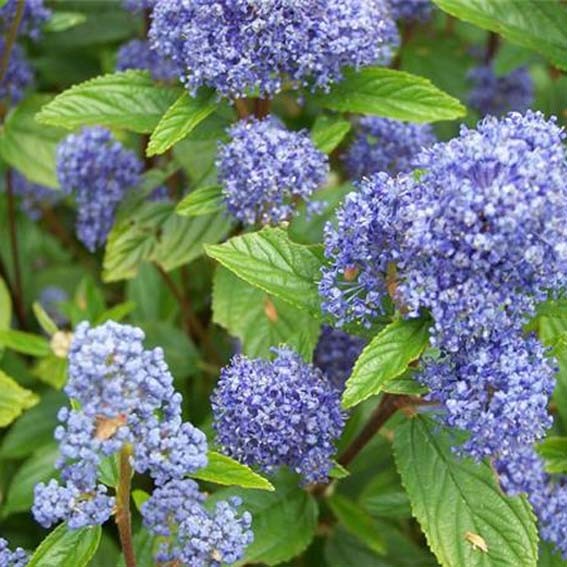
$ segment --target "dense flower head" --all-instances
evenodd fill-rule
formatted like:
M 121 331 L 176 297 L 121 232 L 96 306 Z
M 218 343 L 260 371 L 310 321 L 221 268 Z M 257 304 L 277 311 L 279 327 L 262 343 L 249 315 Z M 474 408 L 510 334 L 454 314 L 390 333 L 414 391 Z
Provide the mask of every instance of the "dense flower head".
M 162 543 L 155 559 L 159 562 L 177 562 L 194 567 L 219 567 L 232 564 L 241 559 L 247 546 L 253 541 L 253 535 L 250 529 L 252 519 L 248 512 L 239 513 L 238 508 L 241 504 L 241 500 L 237 498 L 217 502 L 213 508 L 205 507 L 206 496 L 200 492 L 196 483 L 189 479 L 171 481 L 165 485 L 156 489 L 148 501 L 144 503 L 141 510 L 145 525 L 152 534 L 171 539 Z
M 220 143 L 217 165 L 224 198 L 230 213 L 242 222 L 249 224 L 260 222 L 264 224 L 281 222 L 292 216 L 296 199 L 308 200 L 314 191 L 324 183 L 329 172 L 328 157 L 317 149 L 306 132 L 289 131 L 275 119 L 270 117 L 263 120 L 247 120 L 239 122 L 229 130 L 231 140 L 227 143 Z
M 77 234 L 79 238 L 89 250 L 93 251 L 104 243 L 113 224 L 116 209 L 128 189 L 136 185 L 139 181 L 142 168 L 142 163 L 136 155 L 114 139 L 110 131 L 99 127 L 90 127 L 68 136 L 59 144 L 57 152 L 57 173 L 62 190 L 66 193 L 75 193 L 78 207 Z
M 117 54 L 116 70 L 121 71 L 132 69 L 148 70 L 154 79 L 158 81 L 173 81 L 177 79 L 180 73 L 177 67 L 171 62 L 161 57 L 156 51 L 151 49 L 147 40 L 134 39 L 121 46 Z
M 67 324 L 69 321 L 67 316 L 61 311 L 61 304 L 69 300 L 69 296 L 65 290 L 56 286 L 47 286 L 41 290 L 39 298 L 39 303 L 52 320 L 60 327 Z
M 32 84 L 34 77 L 31 67 L 26 58 L 23 50 L 20 46 L 16 44 L 11 51 L 7 69 L 5 75 L 0 82 L 0 102 L 8 107 L 14 106 L 23 99 L 25 90 Z M 4 51 L 5 41 L 0 35 L 0 53 Z
M 23 13 L 21 22 L 18 29 L 18 34 L 27 36 L 36 41 L 41 35 L 41 27 L 51 18 L 52 12 L 44 4 L 44 0 L 25 0 Z M 13 21 L 16 15 L 18 0 L 8 0 L 0 10 L 0 34 L 5 34 Z
M 543 460 L 533 447 L 526 446 L 506 458 L 496 462 L 496 469 L 499 475 L 501 485 L 505 492 L 510 495 L 526 494 L 538 519 L 540 534 L 543 540 L 554 544 L 563 557 L 567 560 L 567 476 L 563 475 L 556 478 L 546 473 Z
M 38 220 L 42 215 L 42 208 L 45 206 L 50 207 L 55 205 L 61 201 L 64 197 L 63 192 L 55 189 L 34 183 L 30 181 L 20 173 L 14 170 L 11 174 L 12 186 L 15 195 L 20 196 L 20 203 L 23 210 L 31 220 Z
M 268 472 L 282 465 L 286 465 L 302 475 L 305 484 L 326 480 L 332 465 L 332 457 L 335 451 L 334 442 L 341 434 L 346 419 L 340 408 L 340 392 L 325 377 L 319 369 L 304 362 L 298 354 L 288 348 L 276 349 L 276 360 L 251 359 L 238 355 L 233 358 L 231 364 L 223 369 L 212 399 L 214 423 L 218 443 L 228 455 L 248 465 L 255 465 Z
M 0 538 L 0 567 L 24 567 L 28 564 L 29 558 L 27 553 L 21 548 L 17 548 L 13 551 L 9 550 L 8 543 L 4 538 Z
M 37 485 L 34 510 L 38 521 L 46 525 L 65 518 L 74 518 L 73 525 L 92 525 L 106 520 L 112 508 L 110 499 L 97 483 L 98 473 L 102 460 L 128 448 L 131 453 L 131 464 L 138 473 L 148 472 L 156 484 L 163 484 L 172 478 L 180 478 L 207 465 L 207 445 L 205 435 L 189 423 L 183 423 L 181 416 L 181 395 L 175 391 L 162 349 L 145 350 L 143 345 L 144 333 L 138 328 L 110 321 L 92 329 L 87 322 L 77 326 L 69 352 L 69 379 L 64 391 L 78 405 L 77 409 L 62 408 L 58 415 L 61 425 L 55 430 L 55 438 L 59 442 L 60 456 L 56 464 L 64 484 Z M 100 513 L 95 513 L 98 506 Z
M 516 111 L 523 112 L 528 109 L 533 102 L 534 96 L 534 84 L 527 68 L 521 67 L 505 75 L 497 76 L 491 64 L 474 67 L 467 76 L 472 85 L 468 100 L 469 106 L 477 111 L 483 116 L 488 114 L 495 115 L 501 115 L 510 111 Z
M 354 364 L 365 346 L 367 341 L 363 338 L 351 335 L 339 329 L 335 329 L 329 326 L 324 326 L 318 341 L 314 354 L 314 365 L 321 369 L 325 375 L 337 389 L 342 390 L 353 369 Z
M 285 80 L 325 88 L 341 78 L 343 68 L 390 62 L 393 50 L 399 42 L 397 30 L 386 0 L 296 0 L 291 3 L 287 0 L 266 0 L 259 2 L 252 0 L 186 0 L 180 4 L 179 0 L 158 0 L 154 10 L 150 36 L 154 48 L 186 70 L 182 78 L 191 92 L 204 85 L 214 88 L 223 96 L 239 98 L 256 91 L 261 96 L 271 96 L 281 91 Z
M 122 0 L 123 7 L 127 10 L 133 12 L 137 12 L 148 9 L 152 9 L 156 4 L 157 0 Z
M 423 22 L 428 20 L 431 15 L 433 6 L 431 0 L 390 0 L 390 3 L 393 17 L 397 20 L 407 22 Z
M 347 152 L 344 159 L 346 168 L 350 176 L 357 179 L 383 171 L 393 175 L 402 172 L 409 172 L 413 167 L 413 160 L 422 148 L 432 145 L 436 142 L 436 137 L 431 126 L 427 125 L 406 123 L 401 121 L 377 117 L 364 117 L 358 122 L 356 137 Z
M 522 446 L 532 444 L 543 437 L 552 422 L 547 409 L 555 385 L 553 361 L 547 358 L 544 348 L 533 335 L 526 338 L 514 333 L 495 333 L 490 339 L 477 341 L 474 345 L 462 348 L 458 353 L 442 353 L 438 359 L 426 361 L 423 371 L 417 375 L 418 379 L 430 389 L 429 399 L 440 402 L 445 410 L 443 417 L 448 426 L 466 431 L 470 435 L 459 451 L 466 453 L 478 460 L 488 457 L 509 455 Z

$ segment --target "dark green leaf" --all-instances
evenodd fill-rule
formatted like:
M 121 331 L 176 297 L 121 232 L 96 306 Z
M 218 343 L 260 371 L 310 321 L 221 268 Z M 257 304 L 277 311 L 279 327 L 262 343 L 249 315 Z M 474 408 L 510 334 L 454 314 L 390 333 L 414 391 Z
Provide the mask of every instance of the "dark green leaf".
M 316 121 L 312 129 L 311 134 L 312 139 L 316 147 L 324 153 L 329 154 L 337 148 L 351 129 L 351 122 L 337 117 L 321 116 Z
M 452 438 L 441 431 L 439 424 L 421 417 L 417 417 L 406 422 L 396 430 L 394 445 L 396 460 L 405 486 L 409 494 L 414 513 L 426 535 L 430 547 L 443 567 L 537 567 L 538 538 L 534 515 L 524 497 L 509 498 L 504 495 L 498 485 L 493 472 L 488 464 L 478 464 L 457 457 L 451 449 Z
M 39 357 L 46 356 L 51 353 L 49 343 L 45 337 L 25 332 L 7 329 L 9 330 L 0 330 L 0 346 L 14 350 L 21 353 Z
M 322 106 L 338 111 L 373 115 L 413 122 L 433 122 L 458 118 L 466 115 L 466 109 L 459 101 L 435 87 L 428 79 L 403 72 L 385 68 L 366 68 L 360 71 L 346 71 L 344 80 L 333 86 L 328 94 L 321 94 L 316 99 Z
M 184 216 L 199 216 L 217 212 L 223 209 L 222 187 L 218 185 L 213 185 L 197 189 L 188 194 L 177 206 L 176 210 L 177 214 Z
M 69 29 L 84 23 L 87 19 L 86 15 L 79 12 L 71 12 L 55 11 L 44 27 L 44 31 L 49 32 L 61 32 Z
M 539 444 L 538 451 L 545 460 L 546 462 L 546 470 L 550 473 L 567 473 L 567 437 L 549 437 Z
M 146 153 L 150 156 L 162 154 L 178 142 L 183 139 L 200 123 L 215 111 L 217 107 L 216 97 L 213 92 L 207 92 L 193 98 L 185 91 L 165 113 L 152 133 Z
M 418 359 L 427 346 L 429 339 L 429 329 L 432 323 L 427 319 L 410 319 L 395 321 L 382 330 L 361 353 L 347 382 L 342 401 L 344 407 L 349 408 L 354 406 L 371 396 L 380 393 L 387 382 L 401 376 L 408 368 L 409 364 Z
M 131 70 L 98 77 L 75 86 L 59 95 L 42 109 L 36 118 L 40 123 L 72 129 L 82 126 L 93 125 L 122 128 L 140 133 L 149 133 L 153 131 L 164 114 L 180 95 L 180 89 L 157 84 L 153 81 L 148 72 L 135 70 Z

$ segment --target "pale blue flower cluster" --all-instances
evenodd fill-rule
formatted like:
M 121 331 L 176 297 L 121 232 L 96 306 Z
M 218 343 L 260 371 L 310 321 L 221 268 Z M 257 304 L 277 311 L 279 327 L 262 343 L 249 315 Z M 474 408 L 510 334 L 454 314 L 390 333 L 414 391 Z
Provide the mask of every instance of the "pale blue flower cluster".
M 149 500 L 143 504 L 141 511 L 145 525 L 152 534 L 168 539 L 160 544 L 159 550 L 155 558 L 160 563 L 177 562 L 194 567 L 219 567 L 232 564 L 241 559 L 246 548 L 253 541 L 253 534 L 250 529 L 252 518 L 248 512 L 243 512 L 240 516 L 237 509 L 242 503 L 240 499 L 234 497 L 228 501 L 218 501 L 214 507 L 205 507 L 206 496 L 200 492 L 198 486 L 192 479 L 171 481 L 155 490 Z
M 13 551 L 9 550 L 8 543 L 4 538 L 0 538 L 0 567 L 24 567 L 28 564 L 29 558 L 27 553 L 21 548 L 17 548 Z
M 534 97 L 534 83 L 527 68 L 521 67 L 505 75 L 497 76 L 491 64 L 477 66 L 468 73 L 468 78 L 472 85 L 468 100 L 469 106 L 477 111 L 482 115 L 501 115 L 510 111 L 517 111 L 524 112 L 532 105 Z
M 302 481 L 307 484 L 326 480 L 333 465 L 332 458 L 335 452 L 334 442 L 342 432 L 346 417 L 340 406 L 340 391 L 332 385 L 318 368 L 304 362 L 298 354 L 286 347 L 275 350 L 276 358 L 272 361 L 235 356 L 230 365 L 224 368 L 211 400 L 213 409 L 214 423 L 218 443 L 227 454 L 245 464 L 256 466 L 267 472 L 272 472 L 280 466 L 287 465 L 302 476 Z
M 351 178 L 358 179 L 383 171 L 393 175 L 413 169 L 413 161 L 416 155 L 424 148 L 430 146 L 437 141 L 431 125 L 413 124 L 395 120 L 377 117 L 364 117 L 358 121 L 356 135 L 344 158 L 346 168 Z
M 213 87 L 222 97 L 237 98 L 255 94 L 265 97 L 273 96 L 282 90 L 286 81 L 317 88 L 325 89 L 341 78 L 344 67 L 360 68 L 364 65 L 388 63 L 399 40 L 397 29 L 386 0 L 297 0 L 291 3 L 287 0 L 186 0 L 181 3 L 177 0 L 158 0 L 154 9 L 150 35 L 153 47 L 164 57 L 172 60 L 184 69 L 181 79 L 192 93 L 202 86 Z
M 134 39 L 121 46 L 117 54 L 116 70 L 121 71 L 132 69 L 148 70 L 153 78 L 157 81 L 171 82 L 177 80 L 180 73 L 177 67 L 171 62 L 161 57 L 155 50 L 151 49 L 148 41 L 138 39 Z
M 77 409 L 63 408 L 58 415 L 62 424 L 56 429 L 55 436 L 60 446 L 60 457 L 57 463 L 63 484 L 53 480 L 47 485 L 37 484 L 33 511 L 37 521 L 46 527 L 64 518 L 72 528 L 103 523 L 111 516 L 115 499 L 108 495 L 106 487 L 98 483 L 99 468 L 103 459 L 116 454 L 126 447 L 131 447 L 131 462 L 136 471 L 142 473 L 148 472 L 158 486 L 199 469 L 207 465 L 207 442 L 204 434 L 189 423 L 183 423 L 181 417 L 181 395 L 174 390 L 173 381 L 161 349 L 145 350 L 142 343 L 145 335 L 139 328 L 108 322 L 99 327 L 92 328 L 86 323 L 79 324 L 75 332 L 69 355 L 69 380 L 64 390 L 75 403 Z
M 314 191 L 324 183 L 329 173 L 328 157 L 317 149 L 306 132 L 297 132 L 288 130 L 274 118 L 269 117 L 263 120 L 252 119 L 239 122 L 229 130 L 230 141 L 219 145 L 217 164 L 219 177 L 223 190 L 223 196 L 229 211 L 234 217 L 246 224 L 276 224 L 293 216 L 296 200 L 308 201 Z
M 59 144 L 57 151 L 57 171 L 59 182 L 64 193 L 75 194 L 78 208 L 77 235 L 89 250 L 94 252 L 98 247 L 104 244 L 113 224 L 116 210 L 128 190 L 139 182 L 143 164 L 134 152 L 125 148 L 122 144 L 114 139 L 110 131 L 100 127 L 90 127 L 68 136 Z
M 51 18 L 52 12 L 44 4 L 44 0 L 25 0 L 23 13 L 21 22 L 18 29 L 18 34 L 36 40 L 41 36 L 42 26 Z M 0 34 L 5 34 L 13 21 L 17 10 L 18 0 L 8 0 L 0 9 Z
M 21 101 L 24 96 L 25 90 L 33 83 L 34 77 L 32 69 L 26 58 L 23 50 L 20 46 L 16 44 L 11 51 L 6 72 L 0 83 L 0 102 L 7 107 L 12 107 Z M 4 51 L 5 43 L 4 38 L 0 36 L 0 53 Z

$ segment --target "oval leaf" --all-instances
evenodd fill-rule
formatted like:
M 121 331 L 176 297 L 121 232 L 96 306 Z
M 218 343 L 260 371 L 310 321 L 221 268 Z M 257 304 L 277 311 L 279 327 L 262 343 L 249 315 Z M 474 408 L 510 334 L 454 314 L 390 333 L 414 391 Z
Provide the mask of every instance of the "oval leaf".
M 23 411 L 36 405 L 39 400 L 38 396 L 29 390 L 22 387 L 10 377 L 0 370 L 0 427 L 5 427 L 14 421 Z
M 0 345 L 20 353 L 40 357 L 50 355 L 51 351 L 48 340 L 41 336 L 19 331 L 7 329 L 8 330 L 0 330 Z
M 199 216 L 216 212 L 222 210 L 223 206 L 222 187 L 218 185 L 203 187 L 195 190 L 185 197 L 177 206 L 176 210 L 177 214 L 184 216 Z

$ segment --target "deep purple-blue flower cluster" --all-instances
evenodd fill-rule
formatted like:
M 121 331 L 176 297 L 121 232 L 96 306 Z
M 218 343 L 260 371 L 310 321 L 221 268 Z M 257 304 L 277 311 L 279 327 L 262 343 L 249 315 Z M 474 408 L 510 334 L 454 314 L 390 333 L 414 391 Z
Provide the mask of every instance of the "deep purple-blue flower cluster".
M 12 187 L 14 194 L 20 197 L 20 202 L 22 209 L 31 220 L 38 220 L 43 215 L 43 207 L 50 207 L 56 205 L 64 198 L 64 194 L 60 191 L 34 183 L 30 181 L 20 173 L 14 170 L 11 174 Z
M 413 124 L 379 117 L 364 117 L 358 122 L 356 137 L 346 153 L 344 160 L 347 171 L 352 178 L 359 179 L 382 171 L 394 175 L 398 173 L 410 171 L 413 167 L 413 161 L 416 155 L 424 148 L 430 146 L 436 142 L 436 137 L 430 125 Z
M 533 81 L 527 68 L 521 67 L 505 75 L 497 76 L 492 65 L 481 65 L 469 71 L 468 76 L 472 86 L 468 99 L 469 106 L 479 112 L 481 116 L 488 115 L 501 115 L 510 111 L 525 112 L 533 102 L 534 96 L 534 86 Z
M 343 67 L 359 67 L 372 64 L 388 62 L 400 40 L 386 0 L 298 0 L 292 3 L 285 0 L 266 0 L 260 3 L 253 0 L 187 0 L 180 4 L 177 0 L 158 0 L 154 9 L 150 37 L 154 48 L 184 69 L 182 80 L 192 92 L 204 85 L 215 88 L 221 96 L 237 98 L 256 93 L 264 97 L 274 95 L 281 91 L 287 79 L 302 85 L 325 88 L 341 78 Z
M 393 17 L 397 20 L 405 22 L 423 22 L 428 20 L 431 16 L 433 6 L 431 0 L 390 0 Z
M 57 152 L 57 171 L 59 182 L 64 193 L 75 194 L 78 208 L 77 231 L 78 237 L 91 252 L 104 243 L 113 224 L 116 210 L 128 189 L 134 186 L 139 182 L 142 169 L 142 163 L 133 151 L 128 150 L 120 143 L 114 139 L 110 131 L 99 127 L 85 128 L 78 133 L 69 135 L 59 144 Z
M 223 195 L 229 212 L 239 220 L 247 224 L 259 222 L 264 224 L 277 223 L 288 219 L 292 216 L 296 199 L 308 201 L 313 192 L 325 182 L 329 172 L 328 157 L 317 149 L 306 132 L 290 131 L 271 117 L 263 120 L 250 120 L 240 121 L 229 130 L 230 142 L 220 144 L 217 162 L 219 178 L 223 188 Z
M 52 12 L 44 4 L 44 0 L 25 0 L 22 17 L 18 30 L 18 34 L 29 37 L 35 41 L 40 37 L 42 26 L 51 18 Z M 16 16 L 18 0 L 8 0 L 0 9 L 0 34 L 5 34 Z
M 93 329 L 86 323 L 80 324 L 76 329 L 69 353 L 69 380 L 64 390 L 79 408 L 75 409 L 63 408 L 58 415 L 62 424 L 56 429 L 55 437 L 59 443 L 60 455 L 57 465 L 61 472 L 62 485 L 54 480 L 47 484 L 37 484 L 33 511 L 38 523 L 48 526 L 64 518 L 72 528 L 103 523 L 113 512 L 114 498 L 108 495 L 106 487 L 98 483 L 98 471 L 102 460 L 126 449 L 131 452 L 131 463 L 138 473 L 148 472 L 159 486 L 172 479 L 180 478 L 205 466 L 207 462 L 207 445 L 205 435 L 189 423 L 183 423 L 181 417 L 181 395 L 174 390 L 173 381 L 161 349 L 145 350 L 143 344 L 144 334 L 139 328 L 109 322 Z
M 9 550 L 8 543 L 4 538 L 0 538 L 0 567 L 24 567 L 28 564 L 29 558 L 27 553 L 23 549 L 18 547 L 13 551 Z
M 178 69 L 173 63 L 162 58 L 155 50 L 151 49 L 148 41 L 138 39 L 134 39 L 121 46 L 117 54 L 116 70 L 121 71 L 132 69 L 148 70 L 154 79 L 158 81 L 175 81 L 180 74 Z
M 160 545 L 159 550 L 155 558 L 160 563 L 177 562 L 194 567 L 219 567 L 232 564 L 241 559 L 247 546 L 253 541 L 253 535 L 250 529 L 252 519 L 248 511 L 239 515 L 238 508 L 241 504 L 241 500 L 237 498 L 217 502 L 214 507 L 205 507 L 206 496 L 200 492 L 198 486 L 193 480 L 184 479 L 171 481 L 155 490 L 149 500 L 143 504 L 141 511 L 145 525 L 152 534 L 168 539 Z
M 33 83 L 34 77 L 33 72 L 26 58 L 23 50 L 17 43 L 12 49 L 5 74 L 0 83 L 0 102 L 7 107 L 12 107 L 22 100 L 25 90 Z M 5 40 L 0 35 L 0 53 L 2 53 L 5 47 Z
M 259 467 L 265 471 L 270 472 L 285 464 L 300 474 L 305 484 L 326 480 L 333 465 L 332 458 L 335 451 L 334 442 L 342 432 L 345 416 L 340 407 L 340 391 L 334 387 L 318 368 L 304 362 L 298 354 L 286 347 L 275 350 L 277 356 L 274 360 L 252 359 L 238 355 L 233 358 L 231 364 L 223 369 L 212 399 L 214 423 L 218 443 L 227 454 L 243 463 Z

